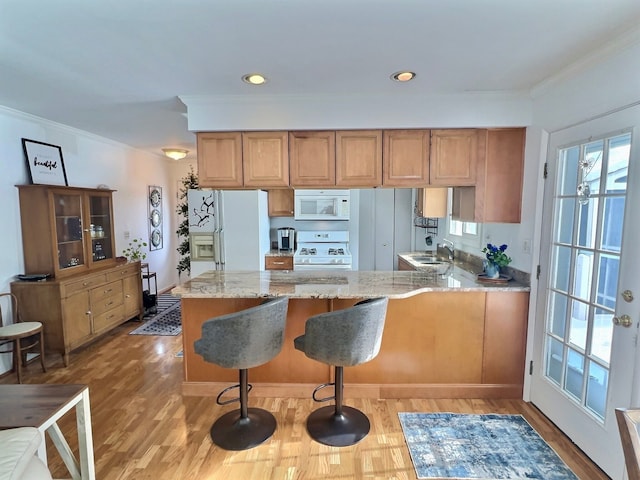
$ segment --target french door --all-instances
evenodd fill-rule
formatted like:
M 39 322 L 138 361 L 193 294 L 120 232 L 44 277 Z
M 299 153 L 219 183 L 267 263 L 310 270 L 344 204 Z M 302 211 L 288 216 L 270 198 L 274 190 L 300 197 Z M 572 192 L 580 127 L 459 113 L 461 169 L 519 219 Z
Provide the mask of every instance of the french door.
M 531 401 L 555 423 L 596 463 L 614 480 L 623 479 L 624 463 L 614 411 L 615 407 L 628 407 L 639 400 L 634 372 L 638 365 L 636 345 L 640 315 L 640 226 L 637 213 L 640 206 L 640 160 L 638 130 L 640 126 L 640 107 L 633 107 L 614 114 L 554 133 L 550 137 L 547 165 L 548 177 L 545 184 L 540 262 L 541 274 L 539 281 L 531 383 Z

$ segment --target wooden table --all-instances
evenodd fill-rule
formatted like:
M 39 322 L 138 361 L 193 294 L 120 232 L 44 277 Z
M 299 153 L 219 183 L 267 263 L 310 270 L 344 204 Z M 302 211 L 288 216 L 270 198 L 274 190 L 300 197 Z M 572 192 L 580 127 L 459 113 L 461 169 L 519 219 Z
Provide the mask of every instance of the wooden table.
M 4 429 L 20 427 L 35 427 L 40 431 L 43 438 L 37 454 L 47 465 L 46 444 L 44 437 L 44 431 L 48 433 L 73 479 L 95 480 L 95 471 L 88 385 L 28 384 L 0 385 L 0 429 Z M 79 464 L 57 424 L 58 420 L 75 406 L 76 411 L 78 439 L 80 460 Z

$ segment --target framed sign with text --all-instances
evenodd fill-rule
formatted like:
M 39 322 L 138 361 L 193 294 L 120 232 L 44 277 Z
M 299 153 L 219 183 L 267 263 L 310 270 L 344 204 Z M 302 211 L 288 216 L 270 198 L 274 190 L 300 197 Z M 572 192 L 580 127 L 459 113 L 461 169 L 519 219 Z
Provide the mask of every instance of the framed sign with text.
M 22 138 L 22 143 L 25 156 L 27 162 L 30 179 L 32 184 L 59 185 L 64 186 L 68 185 L 63 159 L 61 147 L 33 140 Z

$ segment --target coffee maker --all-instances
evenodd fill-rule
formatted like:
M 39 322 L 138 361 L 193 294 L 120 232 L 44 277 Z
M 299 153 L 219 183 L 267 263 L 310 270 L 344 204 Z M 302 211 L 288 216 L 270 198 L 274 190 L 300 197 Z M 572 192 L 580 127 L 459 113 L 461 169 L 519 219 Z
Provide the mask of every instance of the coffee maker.
M 283 227 L 277 229 L 278 237 L 278 251 L 293 251 L 294 249 L 295 229 L 290 227 Z

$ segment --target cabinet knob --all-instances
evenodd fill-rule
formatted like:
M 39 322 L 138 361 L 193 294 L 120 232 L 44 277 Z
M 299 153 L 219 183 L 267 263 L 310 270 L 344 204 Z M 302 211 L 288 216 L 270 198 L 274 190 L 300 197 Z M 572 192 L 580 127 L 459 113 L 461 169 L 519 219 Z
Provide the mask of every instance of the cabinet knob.
M 86 312 L 86 316 L 87 314 L 88 316 L 91 315 L 92 312 L 90 310 Z

